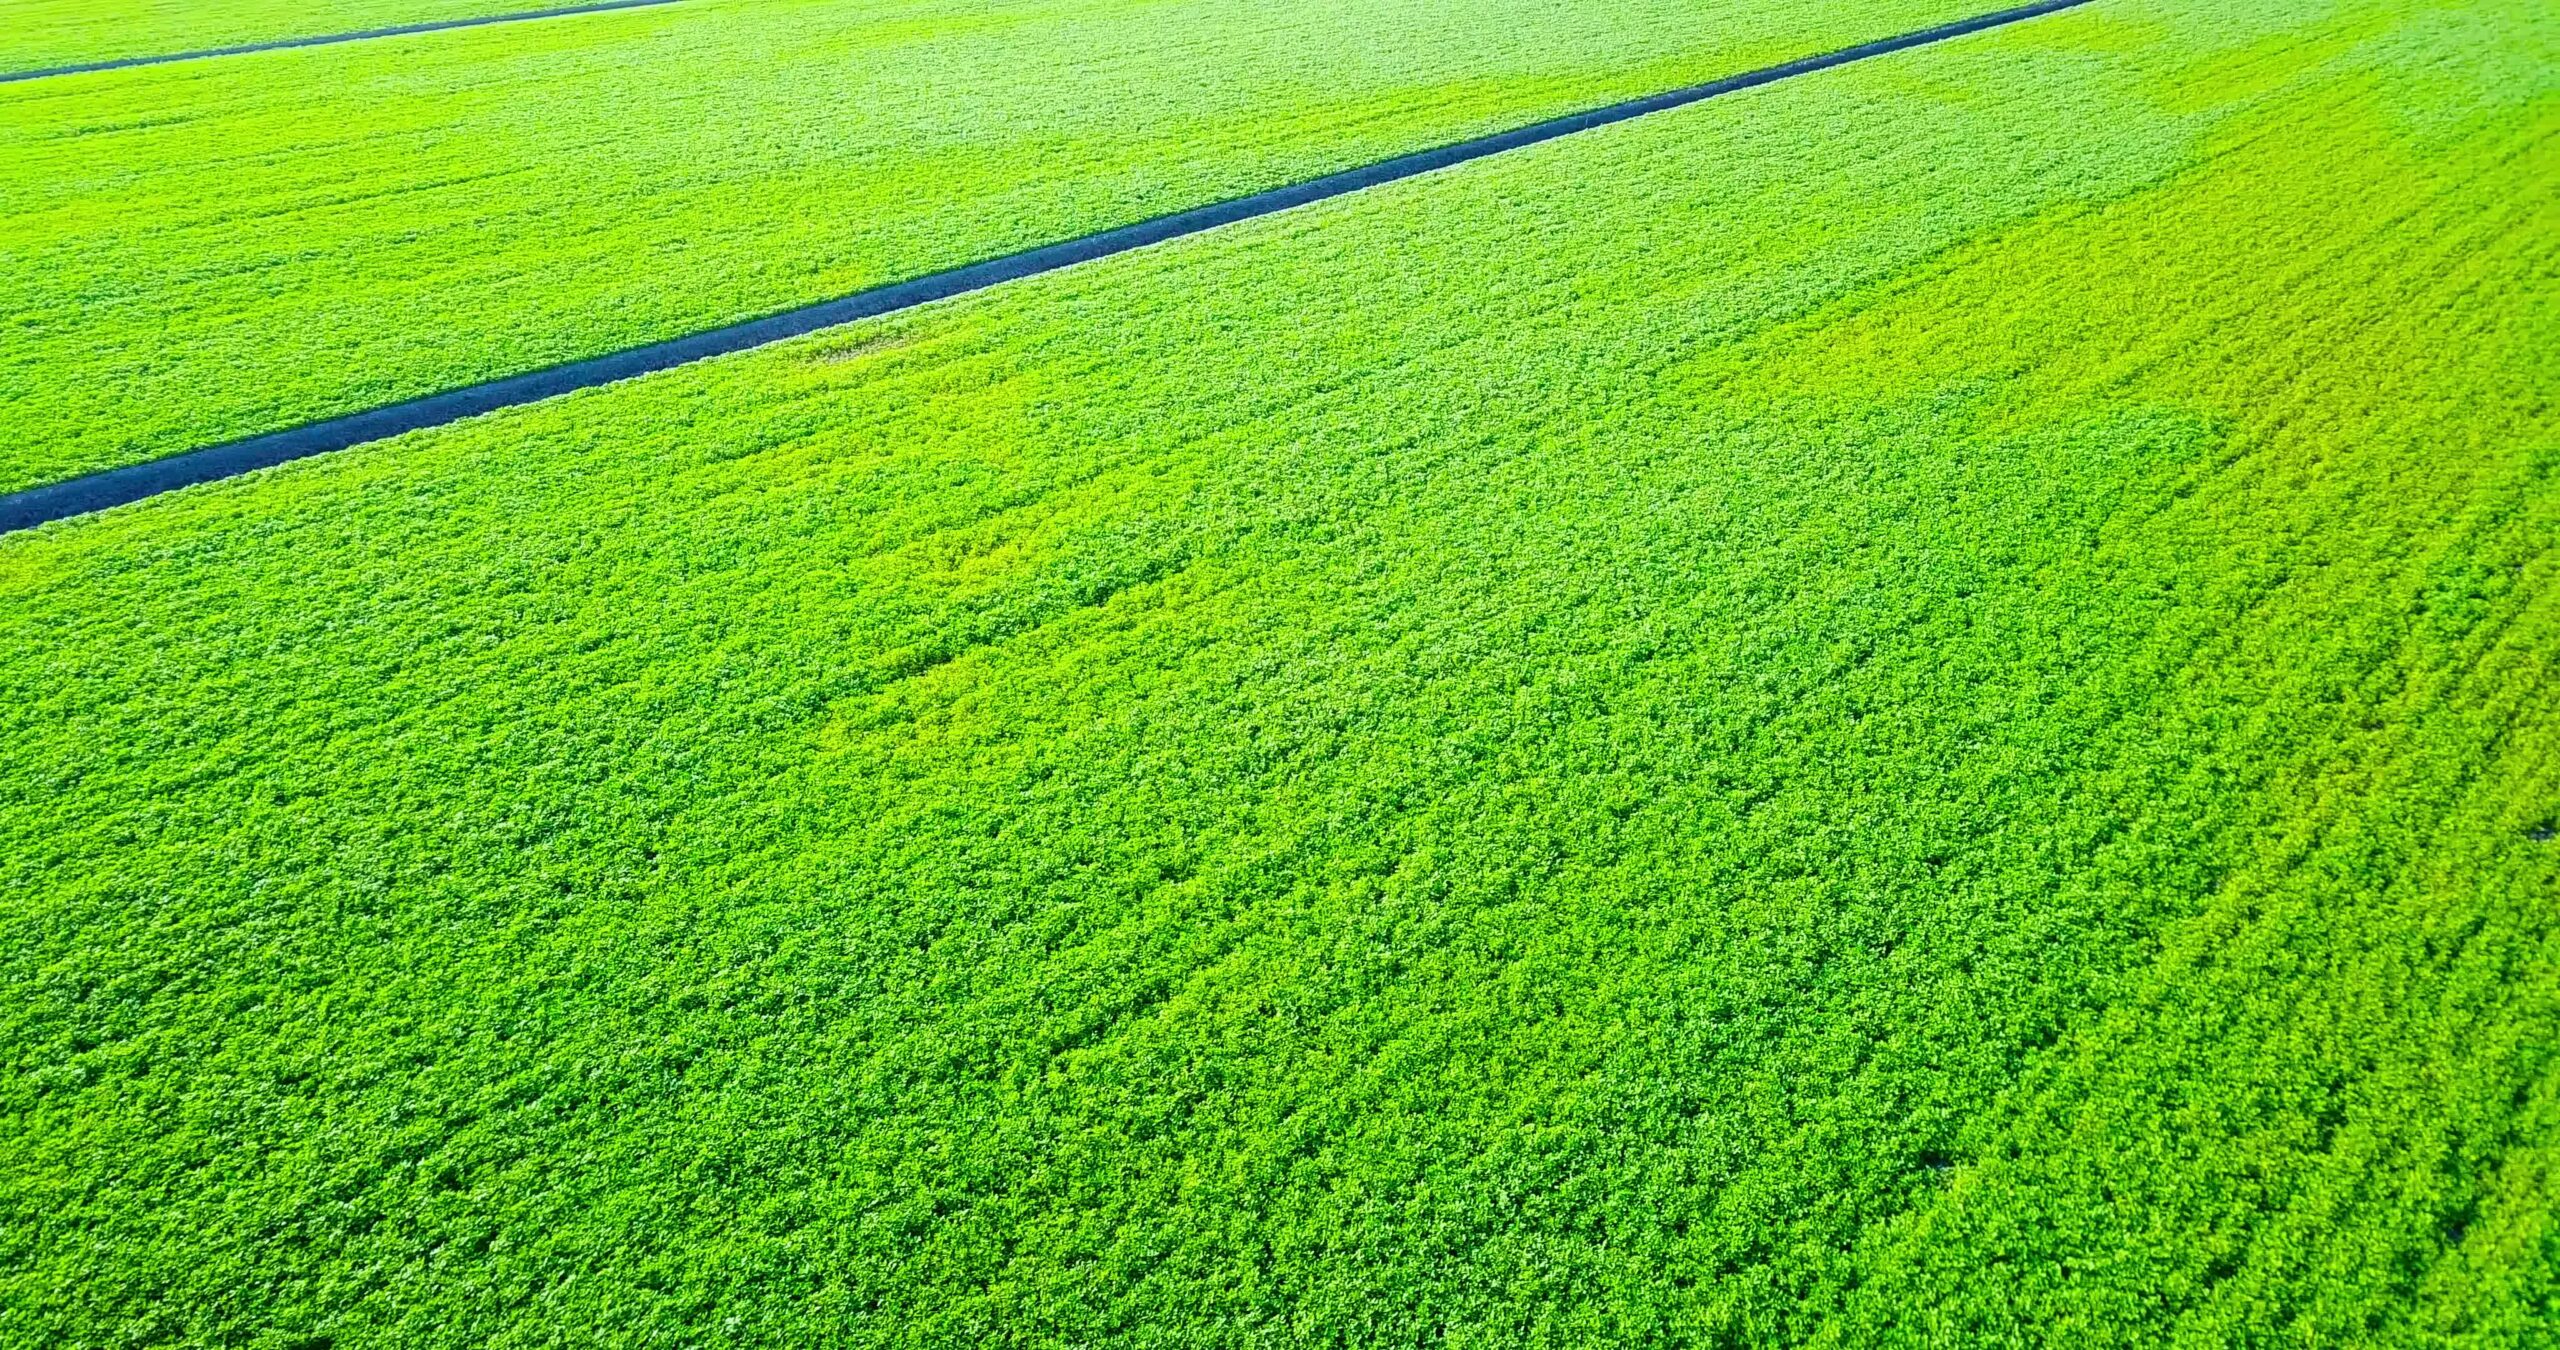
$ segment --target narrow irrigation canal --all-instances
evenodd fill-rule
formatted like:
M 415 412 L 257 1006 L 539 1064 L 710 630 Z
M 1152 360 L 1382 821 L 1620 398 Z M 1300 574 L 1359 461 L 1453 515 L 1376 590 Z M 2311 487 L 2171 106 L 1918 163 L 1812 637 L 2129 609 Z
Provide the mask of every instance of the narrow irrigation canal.
M 771 343 L 984 289 L 1716 97 L 2077 7 L 2090 0 L 2045 0 L 1981 15 L 1381 161 L 693 334 L 85 476 L 0 497 L 0 532 L 19 530 L 175 490 Z M 675 2 L 671 0 L 623 0 L 624 5 Z

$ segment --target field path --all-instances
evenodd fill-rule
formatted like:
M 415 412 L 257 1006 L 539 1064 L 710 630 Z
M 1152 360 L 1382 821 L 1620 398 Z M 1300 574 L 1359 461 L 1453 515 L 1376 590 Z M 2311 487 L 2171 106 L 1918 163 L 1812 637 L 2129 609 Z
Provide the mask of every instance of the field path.
M 1975 33 L 2087 4 L 2089 0 L 2039 1 L 1446 145 L 858 292 L 768 316 L 146 462 L 114 468 L 0 497 L 0 534 L 122 505 L 167 492 L 764 345 L 1034 276 L 1781 80 Z M 601 9 L 675 0 L 620 0 Z
M 331 34 L 309 35 L 162 54 L 137 56 L 0 73 L 0 83 L 12 83 L 68 75 L 149 66 L 218 57 L 337 44 L 490 25 L 665 5 L 679 0 L 600 0 L 596 2 L 526 11 L 419 22 Z

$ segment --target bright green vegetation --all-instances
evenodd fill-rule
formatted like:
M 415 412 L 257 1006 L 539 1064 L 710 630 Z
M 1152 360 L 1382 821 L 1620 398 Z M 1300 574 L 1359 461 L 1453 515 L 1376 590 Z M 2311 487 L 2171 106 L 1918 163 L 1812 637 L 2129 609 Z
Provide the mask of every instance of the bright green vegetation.
M 1978 9 L 1977 0 L 1653 0 L 1593 6 L 1542 0 L 1193 0 L 775 4 L 705 3 L 443 34 L 426 47 L 363 44 L 0 91 L 0 309 L 0 490 L 14 489 L 710 327 L 1533 119 L 1912 29 Z
M 1690 109 L 910 315 L 0 541 L 0 1307 L 27 1341 L 383 1344 L 2529 1344 L 2560 1304 L 2560 449 L 2551 278 L 2560 263 L 2560 27 L 2541 3 L 2179 3 L 2098 8 Z
M 0 0 L 0 72 L 13 72 L 443 20 L 557 7 L 581 0 L 517 3 L 513 0 L 223 0 L 218 4 L 187 0 Z

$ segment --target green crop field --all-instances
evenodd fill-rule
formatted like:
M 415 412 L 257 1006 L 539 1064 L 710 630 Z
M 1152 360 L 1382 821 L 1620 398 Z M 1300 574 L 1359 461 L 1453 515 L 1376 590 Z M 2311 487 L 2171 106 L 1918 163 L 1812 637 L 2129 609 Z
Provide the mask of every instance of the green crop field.
M 1171 23 L 1164 0 L 935 1 L 903 6 L 704 0 L 683 5 L 0 87 L 0 251 L 0 492 L 730 322 L 1562 112 L 1728 74 L 1967 14 L 1974 0 L 1651 0 L 1592 6 L 1541 0 L 1426 0 L 1296 5 L 1280 20 L 1267 0 L 1192 0 Z
M 2560 1343 L 2560 13 L 2539 0 L 2099 0 L 2078 10 L 1790 80 L 861 324 L 0 537 L 0 1345 L 665 1345 L 2531 1347 Z M 1510 96 L 1264 141 L 1168 132 L 1147 174 L 955 178 L 942 201 L 1049 200 L 1034 235 L 1175 197 L 1527 107 Z M 739 258 L 841 282 L 1008 240 L 995 210 L 949 236 L 890 222 L 821 248 L 774 215 L 666 273 L 658 324 L 736 304 Z M 213 359 L 111 404 L 197 432 L 397 386 L 372 354 L 279 404 L 247 403 Z M 467 302 L 515 320 L 602 281 L 494 222 L 532 279 Z M 560 172 L 587 193 L 627 170 L 596 144 Z M 1265 20 L 1357 24 L 1321 5 L 1271 4 Z M 1523 9 L 1557 32 L 1598 4 Z

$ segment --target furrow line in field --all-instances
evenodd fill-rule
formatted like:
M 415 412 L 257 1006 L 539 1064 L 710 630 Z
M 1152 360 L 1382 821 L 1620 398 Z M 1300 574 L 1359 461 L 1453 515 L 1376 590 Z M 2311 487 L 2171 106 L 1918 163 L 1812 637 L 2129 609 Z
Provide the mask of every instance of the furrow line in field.
M 1742 90 L 2078 7 L 2091 0 L 2040 1 L 1413 153 L 858 292 L 764 317 L 140 463 L 0 496 L 0 534 L 130 503 L 167 492 L 745 350 L 989 288 Z M 667 3 L 673 0 L 622 0 L 627 4 Z
M 412 23 L 331 34 L 310 35 L 170 53 L 122 58 L 0 73 L 0 84 L 237 55 L 320 46 L 473 27 L 671 4 L 680 0 L 599 0 L 595 2 L 528 11 Z

